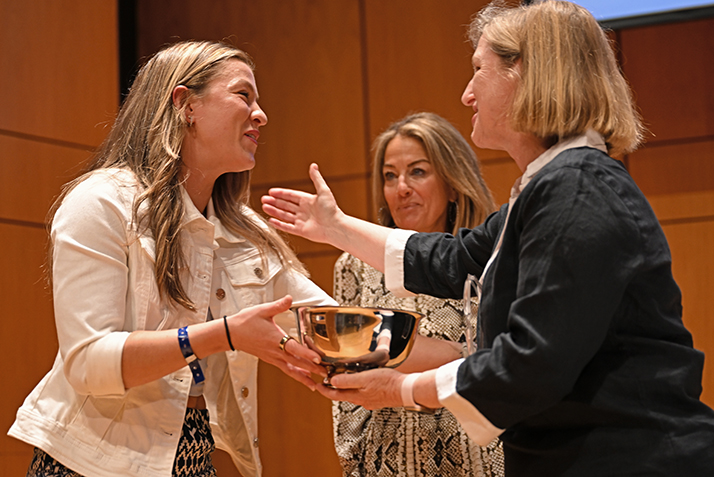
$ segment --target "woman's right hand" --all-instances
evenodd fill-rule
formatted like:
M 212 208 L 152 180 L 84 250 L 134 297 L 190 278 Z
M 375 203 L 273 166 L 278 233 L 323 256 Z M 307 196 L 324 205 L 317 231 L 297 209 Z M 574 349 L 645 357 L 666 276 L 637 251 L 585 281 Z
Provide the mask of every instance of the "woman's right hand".
M 318 364 L 321 360 L 319 355 L 314 351 L 300 344 L 295 339 L 289 339 L 281 350 L 279 345 L 282 338 L 288 335 L 273 320 L 273 316 L 288 310 L 292 303 L 292 298 L 288 295 L 278 300 L 246 308 L 234 315 L 227 317 L 228 323 L 235 348 L 253 355 L 266 362 L 279 368 L 288 375 L 315 391 L 315 382 L 310 378 L 311 373 L 326 377 L 326 369 Z
M 327 243 L 347 252 L 371 265 L 378 270 L 384 271 L 384 256 L 385 244 L 391 229 L 346 215 L 338 206 L 332 193 L 319 171 L 317 165 L 312 163 L 308 172 L 316 190 L 316 195 L 289 189 L 271 188 L 268 195 L 262 197 L 262 208 L 271 218 L 269 222 L 279 230 L 300 236 L 316 242 Z
M 309 174 L 316 190 L 316 194 L 310 194 L 306 192 L 289 189 L 277 188 L 271 188 L 266 195 L 261 198 L 263 210 L 272 217 L 269 222 L 279 230 L 303 237 L 316 242 L 331 243 L 336 227 L 344 213 L 340 210 L 330 189 L 319 172 L 317 164 L 310 164 Z
M 318 385 L 317 390 L 324 396 L 334 401 L 347 401 L 361 406 L 369 410 L 374 410 L 389 407 L 400 407 L 404 405 L 401 388 L 406 376 L 396 370 L 387 368 L 377 368 L 356 373 L 344 374 L 337 374 L 330 379 L 330 386 Z M 412 396 L 417 403 L 431 409 L 442 407 L 438 399 L 435 376 L 437 370 L 430 370 L 421 374 L 414 383 Z
M 273 317 L 289 309 L 293 299 L 287 295 L 278 300 L 245 308 L 236 314 L 226 317 L 226 324 L 221 318 L 187 326 L 187 331 L 193 352 L 197 357 L 202 358 L 216 353 L 228 351 L 229 345 L 225 324 L 229 327 L 231 341 L 235 349 L 251 354 L 266 362 L 279 368 L 290 376 L 314 390 L 316 386 L 311 377 L 311 373 L 326 377 L 327 373 L 324 367 L 319 365 L 321 358 L 316 352 L 292 339 L 288 340 L 281 350 L 280 343 L 286 333 L 274 321 Z M 176 329 L 158 330 L 138 330 L 131 333 L 126 341 L 122 355 L 122 377 L 126 389 L 148 383 L 186 366 L 186 362 L 178 346 Z

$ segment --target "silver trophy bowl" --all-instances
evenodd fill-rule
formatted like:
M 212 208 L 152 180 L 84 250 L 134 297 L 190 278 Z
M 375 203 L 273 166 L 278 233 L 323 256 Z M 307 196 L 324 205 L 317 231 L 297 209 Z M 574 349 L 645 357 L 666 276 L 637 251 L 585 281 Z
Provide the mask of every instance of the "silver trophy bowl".
M 284 316 L 276 321 L 286 332 L 305 345 L 317 352 L 322 358 L 322 364 L 327 370 L 329 375 L 348 372 L 356 372 L 379 367 L 396 367 L 406 359 L 412 349 L 422 314 L 402 310 L 340 306 L 319 306 L 317 307 L 296 307 L 291 309 L 294 319 L 292 323 Z

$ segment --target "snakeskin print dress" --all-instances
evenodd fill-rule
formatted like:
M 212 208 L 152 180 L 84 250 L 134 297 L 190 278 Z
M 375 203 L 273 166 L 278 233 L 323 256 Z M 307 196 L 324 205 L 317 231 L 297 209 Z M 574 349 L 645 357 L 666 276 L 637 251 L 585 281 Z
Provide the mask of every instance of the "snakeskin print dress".
M 435 476 L 464 477 L 468 476 L 499 477 L 504 475 L 502 447 L 497 439 L 486 447 L 478 446 L 470 440 L 453 415 L 445 407 L 431 414 L 408 411 L 402 408 L 387 408 L 371 411 L 347 402 L 333 402 L 333 430 L 336 449 L 345 477 L 368 476 L 372 477 L 405 476 L 412 477 Z M 345 252 L 336 262 L 334 272 L 334 297 L 341 305 L 392 308 L 419 312 L 425 315 L 420 324 L 420 334 L 431 338 L 463 342 L 465 338 L 461 300 L 440 299 L 424 295 L 407 298 L 395 298 L 385 287 L 383 274 Z

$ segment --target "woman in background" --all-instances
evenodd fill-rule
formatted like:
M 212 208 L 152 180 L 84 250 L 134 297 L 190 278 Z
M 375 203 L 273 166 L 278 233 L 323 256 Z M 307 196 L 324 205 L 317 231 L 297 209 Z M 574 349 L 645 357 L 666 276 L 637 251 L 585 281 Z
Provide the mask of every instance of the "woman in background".
M 140 70 L 111 130 L 87 172 L 66 186 L 51 217 L 52 277 L 59 351 L 53 367 L 26 399 L 9 434 L 36 447 L 28 477 L 215 476 L 210 454 L 216 446 L 228 452 L 243 477 L 261 475 L 257 433 L 257 361 L 262 358 L 314 389 L 309 372 L 324 374 L 317 354 L 287 338 L 271 318 L 293 305 L 335 304 L 333 300 L 309 280 L 290 248 L 248 205 L 250 171 L 254 166 L 260 128 L 268 121 L 259 105 L 252 61 L 243 51 L 217 42 L 181 42 L 160 51 Z
M 375 139 L 372 178 L 372 189 L 380 223 L 385 226 L 424 232 L 455 232 L 462 227 L 472 228 L 481 223 L 495 208 L 491 195 L 481 176 L 477 159 L 469 144 L 448 121 L 433 113 L 419 113 L 408 116 L 393 124 Z M 481 447 L 472 442 L 451 413 L 443 407 L 432 413 L 421 413 L 400 407 L 390 407 L 371 411 L 348 402 L 334 401 L 333 419 L 336 450 L 345 476 L 503 476 L 502 452 L 497 438 L 487 447 Z M 334 271 L 334 297 L 341 305 L 403 309 L 424 314 L 415 346 L 407 361 L 397 369 L 404 372 L 430 369 L 462 356 L 466 340 L 461 301 L 421 295 L 405 298 L 397 298 L 385 288 L 384 274 L 346 252 L 337 261 Z

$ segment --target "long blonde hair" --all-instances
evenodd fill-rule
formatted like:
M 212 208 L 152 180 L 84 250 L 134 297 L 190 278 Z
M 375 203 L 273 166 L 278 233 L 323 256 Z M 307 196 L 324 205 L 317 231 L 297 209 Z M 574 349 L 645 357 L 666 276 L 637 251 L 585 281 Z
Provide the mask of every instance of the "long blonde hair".
M 155 277 L 161 293 L 177 304 L 193 311 L 194 305 L 181 283 L 179 271 L 186 263 L 180 239 L 181 223 L 185 213 L 181 191 L 182 175 L 181 146 L 188 126 L 183 108 L 174 106 L 171 94 L 177 85 L 187 86 L 190 95 L 200 96 L 228 60 L 236 59 L 255 69 L 252 60 L 245 52 L 223 43 L 204 41 L 187 41 L 174 44 L 156 53 L 139 71 L 111 130 L 83 175 L 66 185 L 50 211 L 49 224 L 51 228 L 54 215 L 67 194 L 93 171 L 106 168 L 124 168 L 133 172 L 142 189 L 133 203 L 132 218 L 138 229 L 147 229 L 153 236 L 156 243 Z M 306 273 L 294 253 L 273 228 L 263 221 L 256 222 L 257 213 L 249 218 L 244 212 L 244 207 L 248 207 L 251 171 L 224 174 L 216 180 L 212 194 L 215 212 L 222 223 L 233 233 L 243 236 L 257 246 L 264 261 L 268 252 L 275 252 L 283 265 Z M 145 212 L 139 213 L 140 207 L 146 202 Z
M 372 192 L 379 223 L 392 228 L 395 224 L 384 195 L 384 182 L 383 169 L 386 149 L 390 141 L 397 136 L 407 137 L 417 140 L 423 147 L 438 176 L 457 193 L 457 200 L 449 205 L 450 209 L 447 218 L 447 232 L 455 233 L 461 227 L 472 228 L 484 221 L 488 214 L 495 210 L 494 200 L 481 175 L 477 157 L 467 142 L 454 126 L 445 119 L 433 113 L 422 112 L 409 115 L 391 125 L 374 140 L 373 147 L 374 157 L 372 175 Z
M 614 155 L 630 152 L 638 147 L 643 140 L 644 128 L 635 107 L 631 91 L 619 68 L 611 45 L 603 29 L 586 9 L 570 2 L 559 0 L 546 0 L 513 8 L 505 8 L 503 1 L 493 2 L 475 16 L 469 28 L 469 37 L 475 49 L 481 36 L 485 34 L 492 49 L 509 69 L 520 63 L 520 84 L 515 96 L 511 113 L 512 125 L 515 130 L 533 134 L 549 143 L 581 134 L 591 128 L 604 135 L 610 153 Z

